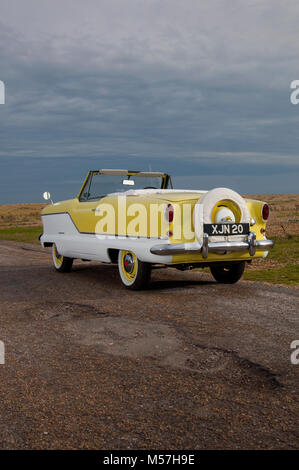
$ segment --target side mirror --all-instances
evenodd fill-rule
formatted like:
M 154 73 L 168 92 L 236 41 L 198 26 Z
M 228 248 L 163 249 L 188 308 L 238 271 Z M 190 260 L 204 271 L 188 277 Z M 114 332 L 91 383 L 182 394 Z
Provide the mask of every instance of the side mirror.
M 53 205 L 53 201 L 51 200 L 51 196 L 49 192 L 44 192 L 43 194 L 43 198 L 47 201 L 48 201 L 50 200 Z

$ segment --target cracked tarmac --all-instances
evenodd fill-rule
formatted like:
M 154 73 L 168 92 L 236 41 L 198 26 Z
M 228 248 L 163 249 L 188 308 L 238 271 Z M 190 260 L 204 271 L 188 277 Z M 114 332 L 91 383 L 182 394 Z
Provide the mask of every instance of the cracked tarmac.
M 298 367 L 290 363 L 291 342 L 298 337 L 298 302 L 299 290 L 244 281 L 232 286 L 216 284 L 208 274 L 200 271 L 182 272 L 170 269 L 154 270 L 148 291 L 130 292 L 120 284 L 117 267 L 98 263 L 76 262 L 72 273 L 58 274 L 52 269 L 50 251 L 20 243 L 1 241 L 0 246 L 0 340 L 5 342 L 6 364 L 0 366 L 0 449 L 219 449 L 299 449 L 298 416 Z

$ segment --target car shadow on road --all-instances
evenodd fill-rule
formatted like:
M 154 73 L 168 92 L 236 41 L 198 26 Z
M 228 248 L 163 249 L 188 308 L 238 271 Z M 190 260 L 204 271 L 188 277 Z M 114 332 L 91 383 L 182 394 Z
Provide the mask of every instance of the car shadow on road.
M 117 265 L 107 265 L 90 263 L 82 264 L 81 263 L 74 266 L 73 270 L 73 274 L 75 274 L 86 277 L 89 281 L 91 279 L 107 284 L 108 281 L 110 285 L 114 284 L 119 287 L 123 287 L 119 277 Z M 173 270 L 171 271 L 162 270 L 165 274 L 166 279 L 159 279 L 152 278 L 144 291 L 154 291 L 177 290 L 189 288 L 192 289 L 197 287 L 215 284 L 215 281 L 207 279 L 179 279 L 181 272 L 176 272 L 178 279 L 173 279 Z M 167 279 L 171 275 L 172 279 Z
M 174 289 L 178 290 L 184 288 L 193 288 L 206 285 L 215 284 L 215 281 L 203 280 L 154 280 L 149 283 L 147 290 L 162 290 L 169 289 L 174 290 Z

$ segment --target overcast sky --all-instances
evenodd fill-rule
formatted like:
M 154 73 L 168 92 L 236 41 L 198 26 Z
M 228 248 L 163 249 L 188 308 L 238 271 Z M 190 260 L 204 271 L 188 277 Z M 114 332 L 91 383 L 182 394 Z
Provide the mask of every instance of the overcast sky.
M 88 170 L 102 167 L 163 170 L 173 173 L 176 186 L 207 189 L 217 186 L 229 186 L 241 192 L 298 192 L 299 160 L 299 107 L 290 103 L 290 82 L 299 78 L 299 2 L 295 0 L 130 0 L 0 0 L 0 78 L 6 85 L 6 103 L 0 107 L 0 203 L 39 201 L 42 190 L 50 190 L 54 199 L 70 197 L 78 191 L 81 181 Z

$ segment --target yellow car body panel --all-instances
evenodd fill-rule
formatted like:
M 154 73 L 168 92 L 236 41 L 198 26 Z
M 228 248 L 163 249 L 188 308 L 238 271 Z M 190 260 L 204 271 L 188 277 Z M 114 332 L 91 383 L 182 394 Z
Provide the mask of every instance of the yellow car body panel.
M 119 198 L 113 195 L 106 196 L 99 200 L 94 201 L 80 202 L 78 198 L 48 205 L 42 210 L 42 215 L 68 213 L 77 229 L 82 234 L 116 235 L 130 237 L 136 236 L 136 229 L 134 208 L 137 204 L 145 209 L 139 216 L 140 229 L 138 233 L 138 237 L 150 238 L 152 236 L 163 239 L 168 238 L 171 244 L 184 243 L 191 243 L 196 241 L 196 237 L 186 239 L 185 237 L 176 238 L 168 236 L 169 232 L 177 232 L 174 230 L 176 219 L 168 225 L 162 212 L 167 203 L 171 203 L 175 208 L 189 204 L 192 212 L 201 195 L 197 192 L 178 192 L 174 193 L 152 194 L 144 196 L 129 195 L 125 198 Z M 245 199 L 251 218 L 255 220 L 255 224 L 251 228 L 256 234 L 256 240 L 265 240 L 264 234 L 260 230 L 266 228 L 266 224 L 263 220 L 261 213 L 264 202 L 251 199 Z M 188 253 L 172 255 L 172 264 L 195 263 L 209 263 L 213 261 L 223 261 L 224 255 L 216 253 L 210 253 L 207 259 L 204 259 L 201 253 L 192 254 Z M 264 251 L 257 251 L 253 257 L 246 251 L 225 253 L 225 261 L 247 260 L 264 257 Z M 151 207 L 158 212 L 160 211 L 158 222 L 153 229 L 150 221 Z M 123 202 L 126 206 L 126 218 L 122 210 L 116 210 Z M 109 219 L 109 207 L 114 207 L 114 214 Z M 191 219 L 190 226 L 194 232 L 194 225 Z

